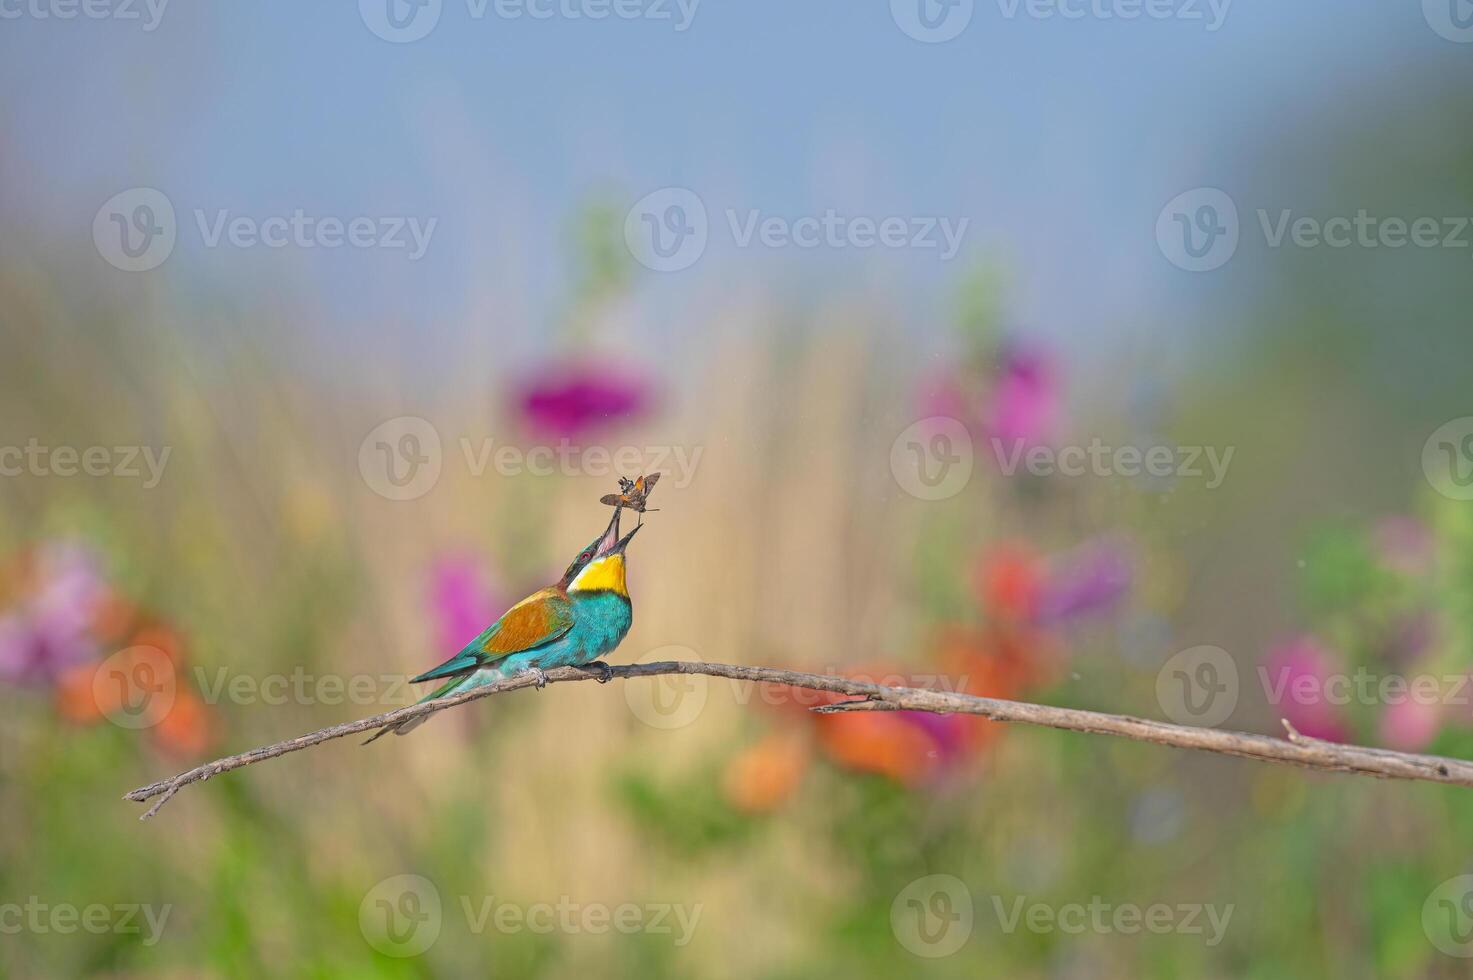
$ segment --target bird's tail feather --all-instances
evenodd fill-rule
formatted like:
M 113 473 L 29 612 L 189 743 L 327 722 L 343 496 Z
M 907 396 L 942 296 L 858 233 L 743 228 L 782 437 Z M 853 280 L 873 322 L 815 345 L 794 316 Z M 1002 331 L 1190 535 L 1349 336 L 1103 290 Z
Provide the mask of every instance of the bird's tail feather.
M 397 735 L 404 735 L 418 727 L 428 720 L 431 715 L 425 714 L 402 721 L 384 726 L 361 744 L 366 745 L 391 732 Z M 466 675 L 453 678 L 447 683 L 419 700 L 416 704 L 421 704 L 450 694 L 466 680 Z

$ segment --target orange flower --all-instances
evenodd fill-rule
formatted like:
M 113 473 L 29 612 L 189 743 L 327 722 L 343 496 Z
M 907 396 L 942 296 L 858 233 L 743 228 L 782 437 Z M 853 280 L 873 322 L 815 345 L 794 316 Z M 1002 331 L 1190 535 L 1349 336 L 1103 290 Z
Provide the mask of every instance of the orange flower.
M 97 664 L 83 664 L 67 669 L 59 676 L 55 688 L 56 706 L 59 714 L 68 721 L 80 724 L 92 724 L 102 719 L 102 710 L 94 693 L 94 682 L 98 668 Z
M 794 733 L 776 731 L 745 749 L 730 761 L 725 773 L 724 786 L 727 798 L 736 808 L 749 813 L 767 812 L 776 809 L 792 795 L 808 765 L 809 755 L 806 742 Z
M 1025 621 L 1031 619 L 1036 611 L 1042 580 L 1041 563 L 1035 554 L 1023 544 L 1001 545 L 984 557 L 978 569 L 978 588 L 984 609 L 990 613 L 1014 621 Z
M 91 633 L 104 645 L 113 645 L 121 642 L 137 618 L 137 608 L 127 599 L 116 593 L 111 591 L 101 600 L 95 614 Z
M 822 747 L 835 762 L 853 769 L 881 774 L 908 785 L 924 783 L 934 772 L 942 760 L 934 738 L 894 713 L 856 712 L 847 714 L 818 716 L 816 728 Z
M 213 740 L 212 724 L 206 704 L 189 689 L 181 687 L 177 691 L 171 708 L 157 725 L 154 730 L 160 744 L 168 753 L 180 756 L 197 756 L 206 750 Z
M 182 670 L 184 666 L 183 642 L 177 633 L 169 627 L 157 622 L 153 622 L 138 629 L 132 639 L 130 646 L 150 647 L 163 653 L 173 663 L 175 670 Z

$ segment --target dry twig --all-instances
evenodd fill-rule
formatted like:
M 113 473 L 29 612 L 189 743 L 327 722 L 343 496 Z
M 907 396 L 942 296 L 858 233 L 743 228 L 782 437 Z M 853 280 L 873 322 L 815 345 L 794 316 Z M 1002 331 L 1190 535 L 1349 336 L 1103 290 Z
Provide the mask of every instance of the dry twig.
M 677 674 L 707 675 L 741 681 L 769 683 L 861 698 L 813 707 L 820 713 L 878 710 L 904 710 L 975 714 L 1000 722 L 1017 722 L 1086 733 L 1112 735 L 1156 744 L 1201 750 L 1319 770 L 1473 786 L 1473 762 L 1335 743 L 1303 736 L 1285 721 L 1287 739 L 1206 728 L 1196 728 L 1119 715 L 912 688 L 888 687 L 832 675 L 821 675 L 770 668 L 691 662 L 659 662 L 609 667 L 608 678 L 630 678 Z M 127 793 L 125 799 L 141 802 L 160 797 L 141 819 L 151 817 L 183 787 L 221 773 L 305 749 L 336 738 L 371 731 L 391 723 L 439 711 L 487 696 L 534 685 L 531 675 L 515 677 L 465 693 L 334 726 L 215 761 Z M 601 668 L 563 667 L 545 671 L 548 683 L 606 678 Z

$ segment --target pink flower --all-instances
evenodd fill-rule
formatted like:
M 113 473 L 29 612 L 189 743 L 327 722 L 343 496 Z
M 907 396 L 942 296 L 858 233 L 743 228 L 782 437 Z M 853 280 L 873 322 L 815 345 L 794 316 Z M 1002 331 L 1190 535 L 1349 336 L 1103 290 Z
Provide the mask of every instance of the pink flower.
M 1347 741 L 1347 729 L 1342 709 L 1326 700 L 1326 683 L 1333 677 L 1343 672 L 1339 669 L 1341 658 L 1323 648 L 1313 636 L 1302 636 L 1279 644 L 1270 650 L 1267 660 L 1267 687 L 1270 700 L 1286 720 L 1304 735 L 1331 741 Z
M 437 649 L 444 651 L 457 651 L 493 622 L 503 610 L 503 597 L 482 563 L 470 556 L 449 556 L 438 560 L 431 572 L 431 607 L 436 626 Z
M 1389 704 L 1380 718 L 1380 737 L 1383 744 L 1390 748 L 1405 751 L 1420 751 L 1430 744 L 1440 730 L 1443 718 L 1443 706 L 1408 697 Z
M 1009 445 L 1021 442 L 1026 446 L 1046 444 L 1054 433 L 1060 406 L 1060 395 L 1056 372 L 1052 359 L 1042 351 L 1014 345 L 1004 348 L 1000 355 L 1000 368 L 989 395 L 986 417 L 989 434 Z
M 530 430 L 536 435 L 571 438 L 637 418 L 648 410 L 652 397 L 648 384 L 631 373 L 589 363 L 555 366 L 545 370 L 523 387 L 518 397 L 518 411 Z

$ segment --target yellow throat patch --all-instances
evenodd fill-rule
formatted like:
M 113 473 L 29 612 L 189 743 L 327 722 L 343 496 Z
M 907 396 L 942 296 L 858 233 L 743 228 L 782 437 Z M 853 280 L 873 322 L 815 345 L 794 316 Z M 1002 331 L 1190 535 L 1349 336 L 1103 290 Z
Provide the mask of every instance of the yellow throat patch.
M 568 592 L 606 590 L 627 597 L 624 558 L 622 554 L 612 554 L 591 562 L 581 571 L 568 587 Z

